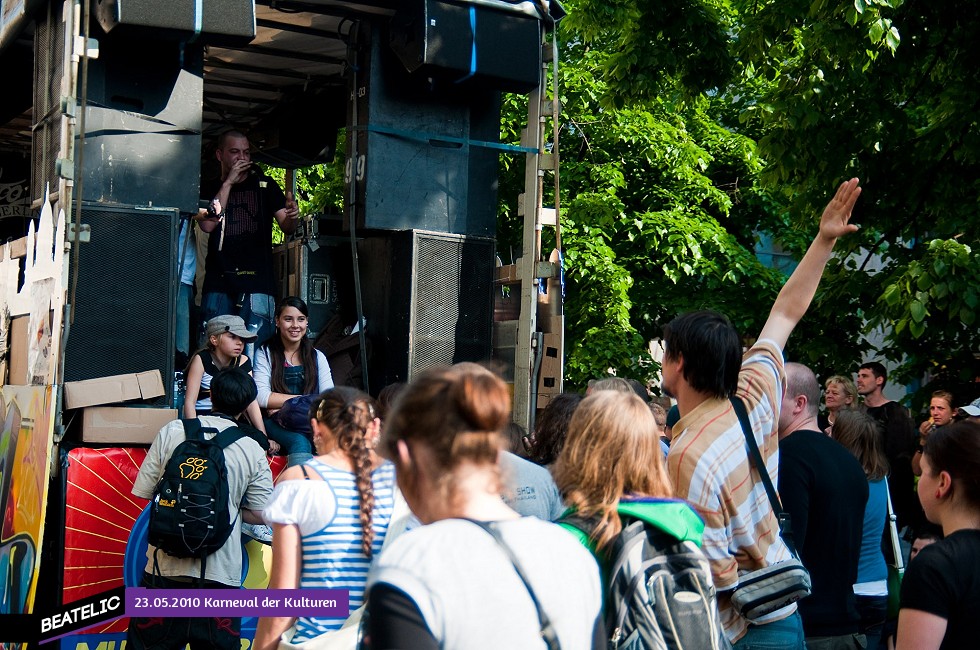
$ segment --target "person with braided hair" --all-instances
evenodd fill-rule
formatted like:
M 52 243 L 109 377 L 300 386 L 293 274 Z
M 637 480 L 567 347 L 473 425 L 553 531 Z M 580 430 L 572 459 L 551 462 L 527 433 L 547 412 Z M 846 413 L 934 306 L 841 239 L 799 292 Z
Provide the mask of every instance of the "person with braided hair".
M 351 387 L 335 387 L 321 394 L 310 409 L 315 457 L 303 464 L 287 468 L 280 477 L 263 517 L 273 528 L 273 555 L 269 587 L 274 589 L 307 588 L 331 588 L 348 590 L 351 613 L 362 606 L 368 568 L 381 549 L 393 515 L 395 496 L 394 464 L 380 458 L 372 447 L 378 436 L 380 424 L 372 398 Z M 257 650 L 275 650 L 281 638 L 292 643 L 300 643 L 340 629 L 347 619 L 323 617 L 275 618 L 265 617 L 259 621 L 253 648 Z

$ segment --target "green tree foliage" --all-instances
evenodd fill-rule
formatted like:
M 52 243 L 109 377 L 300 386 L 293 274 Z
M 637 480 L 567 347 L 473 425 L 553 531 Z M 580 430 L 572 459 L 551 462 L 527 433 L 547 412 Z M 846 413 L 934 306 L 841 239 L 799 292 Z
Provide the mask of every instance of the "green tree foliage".
M 748 256 L 753 231 L 769 233 L 797 258 L 813 234 L 815 219 L 837 182 L 858 175 L 866 192 L 854 213 L 862 232 L 842 242 L 839 259 L 832 261 L 811 311 L 792 339 L 788 355 L 812 365 L 818 372 L 850 372 L 870 345 L 861 337 L 878 326 L 889 332 L 879 355 L 904 364 L 898 377 L 910 380 L 931 371 L 950 387 L 980 375 L 975 355 L 980 345 L 974 321 L 977 232 L 972 226 L 980 199 L 980 131 L 976 118 L 980 103 L 980 4 L 963 0 L 932 4 L 909 0 L 855 0 L 850 4 L 821 0 L 687 0 L 683 2 L 568 0 L 569 17 L 561 24 L 564 124 L 561 149 L 570 287 L 583 280 L 573 260 L 583 238 L 612 250 L 611 264 L 624 272 L 603 275 L 617 290 L 601 292 L 591 306 L 572 305 L 599 332 L 602 296 L 628 296 L 629 326 L 645 340 L 673 312 L 707 305 L 729 313 L 742 332 L 753 333 L 766 313 L 778 281 Z M 570 361 L 585 369 L 589 361 L 573 348 Z M 971 388 L 959 386 L 963 400 Z
M 716 108 L 708 97 L 664 96 L 618 108 L 606 101 L 608 87 L 601 74 L 613 54 L 590 46 L 564 24 L 560 93 L 563 125 L 561 136 L 562 242 L 565 253 L 567 288 L 566 381 L 575 388 L 611 369 L 617 374 L 645 380 L 656 370 L 645 343 L 661 334 L 663 324 L 681 311 L 701 307 L 722 309 L 741 327 L 757 323 L 760 311 L 766 311 L 780 283 L 776 273 L 762 266 L 751 252 L 754 230 L 763 214 L 751 181 L 762 165 L 750 140 L 719 125 L 712 115 Z M 499 237 L 501 251 L 520 248 L 519 220 L 505 198 L 516 195 L 523 180 L 521 161 L 504 160 L 501 175 L 503 207 Z M 505 101 L 504 137 L 514 140 L 527 115 L 519 98 Z

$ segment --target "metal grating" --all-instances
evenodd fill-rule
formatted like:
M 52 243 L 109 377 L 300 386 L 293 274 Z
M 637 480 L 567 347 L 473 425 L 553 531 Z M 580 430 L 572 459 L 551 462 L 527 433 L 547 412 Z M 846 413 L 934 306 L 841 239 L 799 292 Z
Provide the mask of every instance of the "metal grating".
M 468 361 L 481 361 L 489 359 L 491 350 L 492 290 L 494 247 L 491 239 L 416 231 L 411 330 L 410 377 L 432 366 Z
M 173 385 L 176 271 L 174 262 L 178 211 L 174 209 L 147 209 L 83 204 L 82 222 L 91 226 L 91 242 L 80 244 L 78 272 L 79 276 L 74 318 L 66 346 L 65 381 L 72 381 L 159 369 L 169 396 Z
M 43 196 L 46 183 L 52 183 L 52 189 L 56 188 L 56 174 L 55 163 L 60 154 L 62 130 L 61 93 L 64 71 L 66 24 L 62 16 L 64 5 L 50 2 L 47 15 L 38 21 L 35 30 L 35 46 L 34 121 L 32 139 L 32 161 L 31 194 L 34 199 Z

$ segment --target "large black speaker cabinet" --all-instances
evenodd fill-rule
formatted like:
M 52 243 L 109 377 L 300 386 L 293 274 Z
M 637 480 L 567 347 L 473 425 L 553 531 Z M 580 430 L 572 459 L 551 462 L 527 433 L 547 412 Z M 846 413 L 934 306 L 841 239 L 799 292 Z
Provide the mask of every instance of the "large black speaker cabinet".
M 74 308 L 74 315 L 65 350 L 65 381 L 73 381 L 157 369 L 161 372 L 167 396 L 157 401 L 168 405 L 172 397 L 175 347 L 176 251 L 178 213 L 177 209 L 153 209 L 83 204 L 82 223 L 91 226 L 91 241 L 79 244 L 78 280 Z
M 305 94 L 287 101 L 261 125 L 249 134 L 253 160 L 286 169 L 293 169 L 330 162 L 335 158 L 338 133 L 346 118 L 346 92 L 326 92 Z
M 83 200 L 108 204 L 176 207 L 186 213 L 197 212 L 199 197 L 203 87 L 203 52 L 200 46 L 185 46 L 179 43 L 160 41 L 135 45 L 129 39 L 107 38 L 100 45 L 100 59 L 90 61 L 83 166 L 81 170 Z
M 462 89 L 434 91 L 409 75 L 384 43 L 378 27 L 357 38 L 363 47 L 357 54 L 359 60 L 355 106 L 350 115 L 347 160 L 348 172 L 355 175 L 356 193 L 354 208 L 358 228 L 397 230 L 417 229 L 489 237 L 495 236 L 498 151 L 481 143 L 499 143 L 500 126 L 500 94 L 490 89 Z M 352 145 L 356 143 L 356 161 L 351 159 Z
M 256 29 L 255 6 L 254 0 L 171 0 L 164 5 L 157 0 L 96 0 L 95 13 L 102 28 L 108 33 L 129 32 L 151 37 L 186 40 L 190 39 L 209 44 L 246 44 L 255 37 Z
M 492 290 L 495 249 L 492 239 L 413 230 L 366 238 L 358 244 L 364 312 L 367 322 L 367 333 L 372 345 L 369 380 L 371 393 L 375 394 L 390 383 L 408 381 L 427 368 L 436 365 L 488 360 L 491 354 Z
M 539 84 L 541 69 L 542 24 L 536 16 L 521 12 L 505 3 L 472 2 L 465 0 L 403 0 L 391 24 L 390 45 L 407 70 L 418 76 L 433 77 L 452 83 L 519 93 L 528 92 Z

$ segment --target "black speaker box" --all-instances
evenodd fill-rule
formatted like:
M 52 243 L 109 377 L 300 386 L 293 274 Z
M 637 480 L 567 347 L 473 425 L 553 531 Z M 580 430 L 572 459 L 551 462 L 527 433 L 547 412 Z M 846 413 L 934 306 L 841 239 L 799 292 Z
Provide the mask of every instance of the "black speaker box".
M 364 313 L 367 323 L 366 331 L 372 346 L 369 379 L 371 393 L 376 394 L 389 383 L 409 381 L 426 368 L 465 361 L 485 361 L 491 357 L 492 287 L 495 252 L 493 239 L 413 230 L 366 238 L 358 243 Z
M 376 27 L 370 35 L 370 42 L 358 54 L 357 100 L 348 121 L 352 125 L 347 142 L 347 167 L 356 184 L 355 214 L 358 228 L 397 230 L 415 229 L 489 237 L 495 236 L 498 150 L 478 143 L 499 143 L 500 124 L 500 92 L 473 88 L 434 91 L 408 74 L 383 43 L 383 38 Z M 357 161 L 351 160 L 351 146 L 356 143 Z
M 110 204 L 176 207 L 187 213 L 197 212 L 199 197 L 203 89 L 203 53 L 201 47 L 159 41 L 151 47 L 127 47 L 128 40 L 108 39 L 101 49 L 100 58 L 90 62 L 84 146 L 84 166 L 81 170 L 83 200 Z
M 293 169 L 331 162 L 335 158 L 338 133 L 345 120 L 346 112 L 345 92 L 329 93 L 305 95 L 283 102 L 284 106 L 250 134 L 253 160 L 286 169 Z
M 155 401 L 157 405 L 169 405 L 172 398 L 175 346 L 176 252 L 178 213 L 177 209 L 149 209 L 137 207 L 82 204 L 82 223 L 91 226 L 91 241 L 79 244 L 78 281 L 72 322 L 65 349 L 65 381 L 75 381 L 156 369 L 160 370 L 167 395 Z
M 419 76 L 439 78 L 453 83 L 520 93 L 528 92 L 539 84 L 541 69 L 542 24 L 537 18 L 505 7 L 462 0 L 404 0 L 391 23 L 390 45 L 407 70 Z
M 255 0 L 169 0 L 165 5 L 156 0 L 96 0 L 95 11 L 100 25 L 107 33 L 121 31 L 149 35 L 156 39 L 192 40 L 209 44 L 246 44 L 256 36 Z

